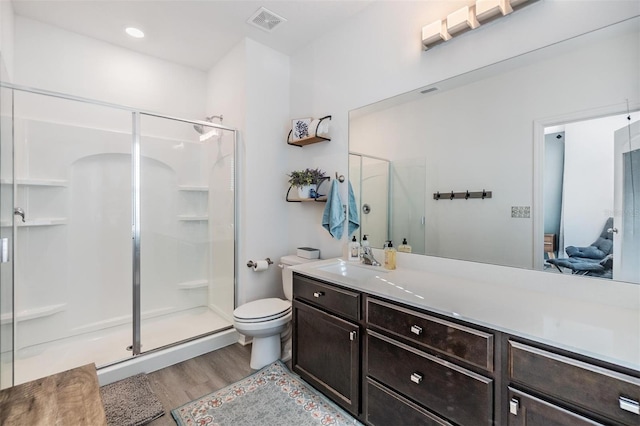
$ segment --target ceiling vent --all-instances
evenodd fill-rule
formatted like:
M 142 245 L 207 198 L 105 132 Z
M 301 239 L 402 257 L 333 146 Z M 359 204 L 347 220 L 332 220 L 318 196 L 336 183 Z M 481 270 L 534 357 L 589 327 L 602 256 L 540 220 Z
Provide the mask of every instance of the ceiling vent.
M 282 23 L 287 21 L 282 17 L 263 7 L 260 7 L 247 21 L 248 23 L 259 28 L 268 32 L 271 32 Z

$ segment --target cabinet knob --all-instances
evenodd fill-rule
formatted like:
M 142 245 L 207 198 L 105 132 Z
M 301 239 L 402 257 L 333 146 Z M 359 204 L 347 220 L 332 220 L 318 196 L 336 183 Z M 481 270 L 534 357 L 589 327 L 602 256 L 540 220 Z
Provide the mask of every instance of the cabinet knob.
M 514 397 L 510 399 L 509 405 L 509 409 L 510 413 L 517 416 L 518 415 L 519 407 L 519 400 L 516 398 Z
M 325 293 L 321 291 L 316 291 L 318 292 L 314 292 L 313 295 L 315 298 L 319 298 L 323 296 L 324 296 Z
M 412 325 L 411 328 L 411 333 L 412 333 L 419 336 L 422 334 L 423 330 L 422 328 L 416 325 Z
M 639 402 L 632 399 L 626 397 L 620 396 L 619 399 L 619 405 L 621 409 L 635 414 L 640 416 L 640 404 Z
M 423 377 L 420 373 L 416 372 L 412 373 L 410 378 L 413 383 L 419 384 L 422 382 L 423 378 Z

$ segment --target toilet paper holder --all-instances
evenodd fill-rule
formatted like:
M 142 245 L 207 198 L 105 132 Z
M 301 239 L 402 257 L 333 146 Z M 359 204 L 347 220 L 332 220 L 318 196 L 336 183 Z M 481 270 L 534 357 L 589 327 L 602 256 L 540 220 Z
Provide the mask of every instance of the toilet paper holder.
M 247 267 L 252 268 L 257 264 L 252 260 L 249 260 L 247 263 Z M 273 261 L 269 258 L 268 257 L 264 259 L 268 264 L 268 265 L 272 265 L 273 263 Z

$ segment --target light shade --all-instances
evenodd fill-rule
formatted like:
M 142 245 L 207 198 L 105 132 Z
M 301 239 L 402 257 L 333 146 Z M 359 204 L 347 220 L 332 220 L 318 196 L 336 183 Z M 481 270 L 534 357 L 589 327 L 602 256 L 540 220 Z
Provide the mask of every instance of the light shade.
M 480 25 L 475 15 L 475 6 L 466 6 L 448 15 L 446 20 L 448 33 L 453 36 L 476 28 Z
M 539 0 L 510 0 L 510 5 L 511 7 L 514 11 L 537 1 Z
M 429 48 L 439 44 L 452 38 L 450 34 L 447 31 L 445 22 L 442 20 L 438 20 L 422 28 L 422 42 L 425 50 Z
M 477 20 L 481 23 L 485 23 L 494 19 L 511 13 L 513 10 L 508 0 L 477 0 L 475 9 Z

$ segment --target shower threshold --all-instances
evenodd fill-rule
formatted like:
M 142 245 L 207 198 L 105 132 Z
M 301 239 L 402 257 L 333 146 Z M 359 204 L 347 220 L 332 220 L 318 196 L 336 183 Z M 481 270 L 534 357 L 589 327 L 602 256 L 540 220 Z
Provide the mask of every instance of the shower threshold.
M 14 361 L 15 373 L 15 385 L 94 362 L 98 367 L 133 358 L 131 351 L 127 349 L 132 344 L 132 332 L 130 323 L 94 332 L 22 348 L 16 352 Z M 141 327 L 141 340 L 143 353 L 182 341 L 221 330 L 232 326 L 232 324 L 207 307 L 198 307 L 143 320 Z

